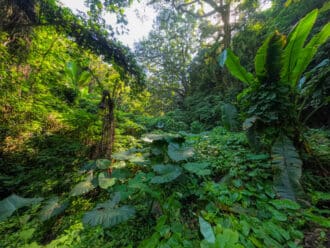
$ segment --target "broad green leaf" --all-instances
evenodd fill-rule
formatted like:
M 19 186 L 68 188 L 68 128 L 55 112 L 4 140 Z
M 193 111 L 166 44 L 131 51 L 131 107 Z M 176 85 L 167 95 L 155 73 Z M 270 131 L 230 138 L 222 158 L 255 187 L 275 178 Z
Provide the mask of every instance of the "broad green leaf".
M 160 175 L 152 178 L 150 182 L 156 184 L 160 184 L 167 183 L 173 181 L 178 177 L 181 175 L 182 171 L 180 167 L 172 165 L 165 165 L 161 164 L 153 166 L 153 170 Z
M 287 219 L 287 215 L 286 217 L 285 213 L 281 212 L 270 206 L 267 206 L 267 210 L 269 210 L 271 212 L 272 216 L 272 218 L 278 221 L 286 221 Z
M 135 157 L 134 153 L 136 152 L 136 149 L 133 149 L 125 151 L 112 154 L 112 158 L 113 158 L 117 160 L 123 161 L 127 161 Z
M 318 34 L 314 35 L 308 44 L 302 49 L 301 50 L 297 57 L 295 66 L 292 70 L 291 75 L 291 85 L 295 88 L 296 88 L 301 77 L 303 73 L 306 69 L 312 60 L 316 53 L 319 47 L 327 41 L 330 35 L 330 23 L 327 23 Z
M 168 146 L 168 154 L 172 161 L 177 162 L 188 160 L 188 159 L 193 157 L 194 155 L 194 149 L 191 147 L 187 147 L 180 145 L 176 143 L 170 143 Z
M 187 163 L 184 165 L 184 169 L 199 176 L 204 176 L 209 175 L 213 172 L 209 169 L 210 165 L 210 164 L 206 162 L 190 162 L 192 163 Z
M 283 60 L 282 65 L 281 78 L 283 82 L 290 85 L 295 86 L 297 81 L 295 81 L 293 74 L 294 69 L 297 65 L 298 59 L 302 51 L 305 42 L 314 24 L 318 14 L 318 10 L 316 8 L 315 10 L 306 15 L 297 25 L 294 29 L 290 34 L 288 38 L 288 41 L 283 53 Z
M 219 63 L 222 67 L 225 65 L 232 75 L 241 81 L 250 85 L 252 85 L 253 84 L 255 80 L 253 75 L 245 70 L 241 65 L 238 57 L 234 55 L 234 53 L 229 49 L 225 49 L 219 57 Z
M 305 213 L 305 217 L 311 221 L 312 221 L 317 224 L 326 228 L 330 228 L 330 222 L 329 218 L 326 218 L 322 216 L 316 215 L 312 213 Z
M 107 172 L 102 172 L 100 173 L 99 173 L 98 177 L 98 181 L 99 187 L 103 189 L 107 189 L 113 186 L 116 182 L 116 178 L 109 177 L 109 176 Z
M 314 193 L 313 191 L 311 198 L 312 196 L 312 203 L 316 205 L 319 201 L 330 201 L 330 193 L 315 191 Z
M 106 203 L 98 204 L 92 211 L 86 212 L 83 218 L 83 223 L 86 224 L 93 226 L 101 225 L 105 228 L 111 227 L 123 222 L 124 222 L 131 218 L 135 215 L 135 211 L 134 207 L 126 205 L 122 206 L 118 208 L 112 208 L 110 202 L 104 202 Z
M 201 217 L 199 215 L 199 219 L 200 231 L 202 234 L 205 240 L 210 243 L 214 244 L 215 242 L 215 236 L 211 225 Z
M 243 248 L 243 246 L 238 243 L 239 241 L 239 236 L 238 232 L 234 231 L 230 229 L 224 229 L 222 233 L 216 235 L 216 247 L 221 248 Z
M 58 197 L 54 197 L 46 202 L 46 204 L 42 209 L 39 215 L 40 219 L 43 221 L 45 221 L 51 218 L 60 214 L 67 208 L 68 204 L 67 202 L 63 203 L 60 203 Z
M 275 199 L 277 200 L 273 200 L 270 202 L 275 208 L 280 209 L 287 209 L 296 210 L 300 209 L 300 205 L 297 203 L 291 200 L 287 199 Z
M 78 80 L 78 85 L 79 87 L 83 87 L 87 85 L 90 81 L 91 77 L 91 73 L 87 71 L 84 71 L 80 73 Z
M 255 64 L 255 69 L 256 75 L 260 83 L 261 82 L 262 82 L 266 76 L 267 74 L 266 64 L 267 56 L 268 51 L 269 43 L 273 35 L 273 34 L 269 36 L 266 39 L 263 44 L 258 50 L 254 60 Z
M 34 228 L 29 228 L 31 229 L 26 229 L 22 231 L 19 233 L 19 237 L 25 241 L 27 241 L 32 238 L 34 233 L 35 233 L 36 229 Z
M 259 82 L 264 84 L 267 83 L 271 83 L 275 80 L 280 80 L 280 75 L 282 59 L 283 48 L 285 44 L 285 36 L 281 35 L 278 31 L 276 31 L 268 37 L 264 43 L 259 49 L 255 58 L 255 68 L 257 76 Z
M 286 241 L 290 239 L 290 234 L 287 230 L 283 229 L 280 225 L 277 225 L 273 222 L 264 222 L 263 227 L 266 231 L 267 228 L 267 233 L 270 235 L 278 241 L 286 240 Z
M 36 204 L 42 201 L 42 198 L 24 198 L 19 196 L 15 194 L 13 194 L 8 197 L 0 201 L 0 221 L 2 221 L 9 217 L 18 209 L 23 207 L 28 206 L 35 204 Z
M 104 169 L 108 169 L 110 167 L 111 163 L 111 161 L 107 159 L 97 159 L 95 162 L 97 168 L 102 170 Z
M 300 180 L 302 172 L 302 162 L 291 140 L 289 140 L 286 136 L 282 136 L 277 139 L 272 148 L 272 163 L 275 170 L 274 183 L 276 190 L 281 197 L 296 201 L 298 195 L 302 195 L 302 187 L 300 183 Z
M 93 179 L 90 175 L 86 180 L 79 183 L 71 190 L 70 195 L 71 196 L 77 196 L 85 194 L 96 188 L 95 184 L 92 181 Z

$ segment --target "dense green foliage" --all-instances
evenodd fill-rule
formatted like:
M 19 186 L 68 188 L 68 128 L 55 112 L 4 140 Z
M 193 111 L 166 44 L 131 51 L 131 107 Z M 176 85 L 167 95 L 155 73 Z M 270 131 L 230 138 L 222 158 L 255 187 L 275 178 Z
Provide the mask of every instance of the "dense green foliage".
M 0 56 L 0 247 L 192 247 L 237 248 L 328 247 L 330 240 L 330 180 L 329 83 L 329 1 L 293 1 L 273 0 L 269 9 L 261 11 L 262 1 L 207 0 L 203 1 L 151 1 L 157 14 L 153 29 L 143 40 L 136 44 L 134 53 L 115 39 L 116 32 L 125 29 L 125 11 L 134 1 L 85 0 L 89 12 L 76 15 L 54 0 L 0 1 Z M 108 26 L 103 18 L 110 13 L 117 21 L 118 26 Z

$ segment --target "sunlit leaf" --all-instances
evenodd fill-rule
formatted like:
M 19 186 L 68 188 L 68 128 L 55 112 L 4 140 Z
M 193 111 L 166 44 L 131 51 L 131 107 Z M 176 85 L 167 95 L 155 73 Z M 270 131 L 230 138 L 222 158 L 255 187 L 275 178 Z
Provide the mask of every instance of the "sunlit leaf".
M 229 49 L 225 49 L 219 57 L 219 64 L 222 66 L 226 65 L 226 66 L 232 75 L 241 81 L 250 85 L 254 83 L 255 80 L 253 75 L 245 70 L 241 65 L 238 57 L 234 55 L 234 53 Z
M 210 243 L 215 243 L 215 236 L 211 225 L 201 217 L 199 215 L 199 219 L 200 231 L 202 234 L 205 240 Z
M 109 176 L 107 172 L 102 172 L 100 173 L 99 173 L 98 177 L 98 181 L 99 187 L 103 189 L 107 189 L 113 186 L 116 182 L 116 178 L 110 177 Z
M 71 196 L 77 196 L 85 194 L 96 188 L 96 186 L 94 182 L 93 181 L 92 182 L 93 178 L 89 176 L 86 180 L 79 183 L 71 190 L 70 195 Z
M 170 143 L 168 146 L 168 154 L 172 161 L 178 162 L 188 160 L 188 159 L 193 157 L 194 155 L 194 149 L 191 147 L 186 147 L 182 145 L 180 145 L 176 143 Z

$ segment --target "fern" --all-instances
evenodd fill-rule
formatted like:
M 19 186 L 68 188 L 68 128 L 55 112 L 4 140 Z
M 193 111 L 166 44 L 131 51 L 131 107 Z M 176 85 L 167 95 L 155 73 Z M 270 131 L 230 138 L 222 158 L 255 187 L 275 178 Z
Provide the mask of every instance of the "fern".
M 300 182 L 302 171 L 302 162 L 291 140 L 287 136 L 283 136 L 278 138 L 272 148 L 272 161 L 273 167 L 276 171 L 274 179 L 274 184 L 277 191 L 281 198 L 285 198 L 296 201 L 298 196 L 302 193 L 302 188 Z

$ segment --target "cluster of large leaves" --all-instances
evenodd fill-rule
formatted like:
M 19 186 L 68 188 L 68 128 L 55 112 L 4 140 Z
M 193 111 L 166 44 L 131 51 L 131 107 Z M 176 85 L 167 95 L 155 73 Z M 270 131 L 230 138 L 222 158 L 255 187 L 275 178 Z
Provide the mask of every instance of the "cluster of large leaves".
M 2 221 L 9 217 L 17 210 L 23 207 L 26 207 L 31 205 L 36 204 L 42 201 L 42 198 L 24 198 L 19 196 L 15 194 L 13 194 L 8 197 L 0 201 L 0 221 Z
M 102 225 L 104 227 L 110 227 L 116 225 L 129 219 L 134 216 L 135 212 L 134 207 L 126 205 L 119 207 L 117 206 L 120 201 L 121 197 L 119 192 L 117 192 L 112 199 L 106 202 L 98 204 L 93 210 L 86 213 L 83 218 L 83 222 L 92 226 Z
M 299 102 L 302 101 L 299 86 L 299 81 L 307 67 L 311 62 L 319 47 L 326 42 L 330 34 L 330 24 L 328 23 L 305 44 L 318 15 L 318 10 L 316 9 L 305 16 L 296 26 L 287 38 L 283 35 L 276 31 L 268 37 L 258 51 L 255 58 L 255 77 L 241 66 L 238 58 L 228 49 L 223 52 L 218 59 L 221 66 L 225 65 L 234 77 L 247 84 L 248 88 L 244 90 L 239 97 L 247 99 L 248 111 L 248 117 L 257 116 L 260 121 L 268 122 L 272 126 L 292 127 L 297 125 L 297 117 L 300 110 Z M 280 126 L 277 124 L 281 122 Z

